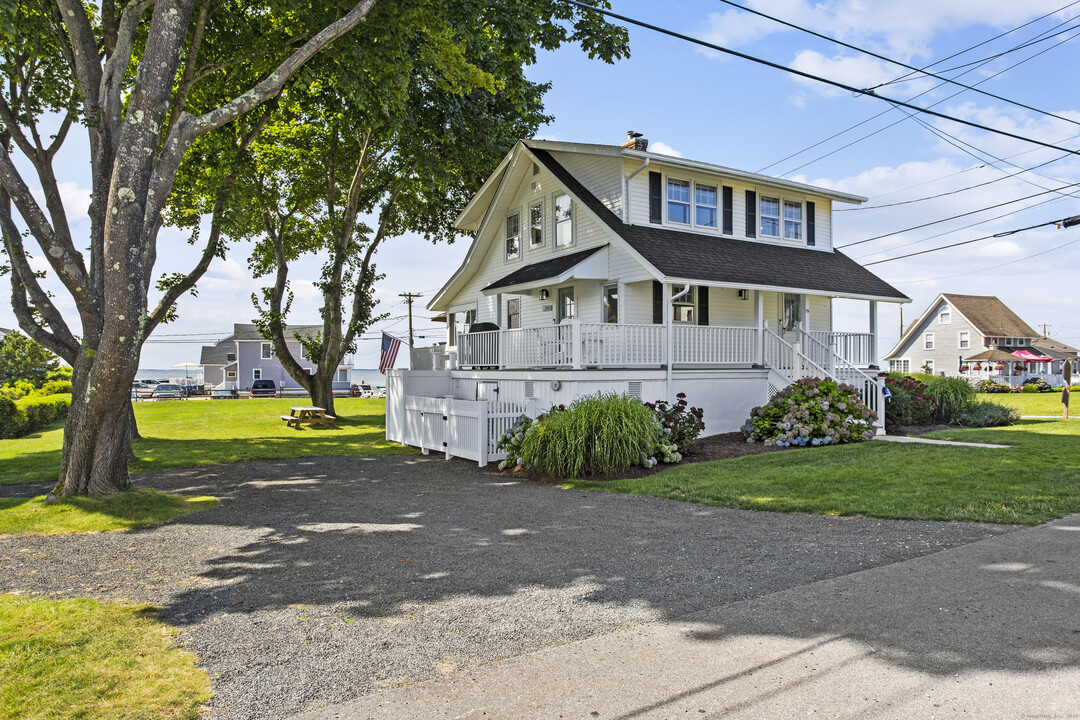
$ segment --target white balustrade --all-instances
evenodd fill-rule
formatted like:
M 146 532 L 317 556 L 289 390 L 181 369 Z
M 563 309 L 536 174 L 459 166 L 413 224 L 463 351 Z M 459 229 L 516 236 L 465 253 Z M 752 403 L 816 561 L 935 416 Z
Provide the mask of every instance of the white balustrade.
M 872 357 L 873 351 L 873 340 L 872 335 L 865 333 L 837 332 L 823 332 L 819 331 L 810 333 L 813 338 L 822 344 L 828 346 L 837 355 L 853 365 L 864 367 L 877 364 L 877 359 Z
M 650 324 L 625 324 L 581 323 L 581 365 L 604 367 L 656 366 L 663 365 L 665 350 L 665 326 Z
M 757 329 L 750 327 L 674 325 L 674 364 L 731 364 L 744 363 L 749 364 L 754 362 L 754 345 Z

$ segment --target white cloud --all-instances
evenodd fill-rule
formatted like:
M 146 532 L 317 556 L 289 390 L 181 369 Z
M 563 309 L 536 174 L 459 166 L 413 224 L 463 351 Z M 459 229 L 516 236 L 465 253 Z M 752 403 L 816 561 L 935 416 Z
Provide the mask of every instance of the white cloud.
M 648 151 L 671 156 L 681 158 L 683 154 L 662 141 L 658 141 L 654 142 L 650 142 Z
M 89 188 L 81 187 L 78 183 L 71 181 L 61 181 L 56 185 L 69 222 L 74 223 L 88 219 L 88 209 L 92 199 L 92 193 Z M 38 186 L 32 193 L 44 211 L 45 207 L 44 195 Z

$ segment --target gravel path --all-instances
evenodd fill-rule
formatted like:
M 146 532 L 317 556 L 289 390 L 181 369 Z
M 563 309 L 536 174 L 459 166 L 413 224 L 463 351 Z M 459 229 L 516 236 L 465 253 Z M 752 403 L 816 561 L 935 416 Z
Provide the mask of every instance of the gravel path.
M 162 607 L 162 618 L 182 628 L 181 642 L 197 654 L 215 682 L 210 718 L 276 719 L 403 684 L 641 623 L 664 619 L 938 551 L 1010 531 L 1008 527 L 976 524 L 834 518 L 720 509 L 643 497 L 579 492 L 509 479 L 463 461 L 385 456 L 254 462 L 136 476 L 137 483 L 172 491 L 220 496 L 222 507 L 141 531 L 50 538 L 0 537 L 0 591 L 151 602 Z

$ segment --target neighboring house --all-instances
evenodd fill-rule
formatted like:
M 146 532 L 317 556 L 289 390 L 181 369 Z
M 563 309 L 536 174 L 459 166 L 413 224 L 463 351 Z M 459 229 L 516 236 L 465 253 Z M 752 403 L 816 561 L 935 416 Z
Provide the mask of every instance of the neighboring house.
M 1049 357 L 1051 361 L 1049 372 L 1056 375 L 1063 372 L 1062 367 L 1065 361 L 1072 360 L 1075 377 L 1080 369 L 1080 350 L 1063 343 L 1047 337 L 1043 337 L 1036 340 L 1033 344 L 1033 351 L 1043 356 Z
M 902 293 L 833 248 L 832 203 L 862 203 L 864 197 L 647 151 L 647 141 L 633 137 L 623 147 L 531 140 L 518 142 L 461 213 L 456 226 L 475 235 L 465 260 L 427 307 L 447 315 L 446 371 L 431 371 L 428 385 L 410 385 L 408 370 L 388 374 L 388 438 L 405 437 L 395 413 L 405 413 L 405 396 L 453 394 L 456 398 L 556 404 L 599 391 L 630 393 L 645 400 L 670 399 L 685 391 L 691 404 L 704 407 L 707 434 L 736 430 L 754 408 L 797 377 L 830 375 L 859 385 L 876 406 L 877 302 L 910 302 Z M 869 333 L 836 333 L 832 324 L 832 298 L 851 298 L 867 301 Z
M 299 384 L 287 374 L 275 356 L 272 343 L 263 338 L 255 324 L 234 324 L 234 332 L 214 345 L 202 347 L 200 361 L 203 366 L 204 383 L 216 387 L 223 384 L 227 387 L 235 386 L 239 389 L 250 389 L 252 380 L 263 379 L 273 379 L 280 388 L 299 388 Z M 285 332 L 290 353 L 309 373 L 316 366 L 305 357 L 301 345 L 292 339 L 294 331 L 303 336 L 314 336 L 322 331 L 322 325 L 289 326 Z M 337 369 L 334 382 L 346 385 L 350 382 L 351 356 L 346 356 Z
M 924 372 L 954 377 L 1009 379 L 1035 375 L 1059 373 L 1061 361 L 1073 349 L 1044 337 L 1025 322 L 996 297 L 952 294 L 940 294 L 923 315 L 910 325 L 895 348 L 884 357 L 893 372 Z M 1016 361 L 983 361 L 978 358 L 994 350 L 1015 355 Z

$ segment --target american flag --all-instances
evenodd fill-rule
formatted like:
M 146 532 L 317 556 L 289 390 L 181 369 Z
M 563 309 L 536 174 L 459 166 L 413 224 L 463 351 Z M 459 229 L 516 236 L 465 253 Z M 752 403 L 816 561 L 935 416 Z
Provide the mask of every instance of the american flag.
M 382 332 L 381 351 L 379 366 L 379 371 L 384 374 L 388 368 L 393 368 L 395 363 L 397 354 L 401 345 L 401 340 Z

